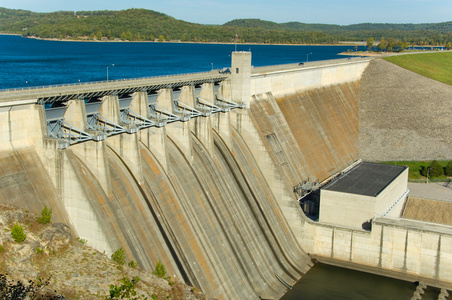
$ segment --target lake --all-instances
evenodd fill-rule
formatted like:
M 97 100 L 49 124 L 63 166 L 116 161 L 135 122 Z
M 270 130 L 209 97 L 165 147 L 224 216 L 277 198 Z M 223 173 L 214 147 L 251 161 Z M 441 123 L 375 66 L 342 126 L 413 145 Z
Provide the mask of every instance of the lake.
M 109 80 L 200 72 L 204 72 L 212 69 L 220 69 L 230 66 L 230 56 L 237 46 L 237 51 L 252 51 L 252 64 L 257 67 L 262 66 L 322 60 L 335 59 L 339 58 L 338 54 L 347 50 L 354 51 L 354 46 L 310 46 L 288 45 L 217 44 L 133 42 L 88 42 L 54 41 L 41 40 L 9 35 L 0 35 L 0 89 L 96 81 L 102 81 L 107 79 L 107 69 Z M 360 46 L 358 50 L 363 50 L 364 46 Z

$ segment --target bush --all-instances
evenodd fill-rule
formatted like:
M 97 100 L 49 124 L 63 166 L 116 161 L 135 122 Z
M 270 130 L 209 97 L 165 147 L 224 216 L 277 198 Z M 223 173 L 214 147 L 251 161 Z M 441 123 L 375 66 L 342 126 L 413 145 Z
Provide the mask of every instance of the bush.
M 166 274 L 166 272 L 165 268 L 161 262 L 160 260 L 159 260 L 156 265 L 155 269 L 152 273 L 157 276 L 161 278 L 164 278 Z
M 87 244 L 87 240 L 85 239 L 79 238 L 81 237 L 76 237 L 75 239 L 81 243 L 85 245 Z
M 133 260 L 129 262 L 128 265 L 129 267 L 133 268 L 137 268 L 138 267 L 138 263 L 135 261 Z
M 11 228 L 11 234 L 14 240 L 19 243 L 24 241 L 26 237 L 26 235 L 24 231 L 22 226 L 20 224 L 16 223 L 13 226 L 12 230 Z
M 37 222 L 42 224 L 46 224 L 50 223 L 52 215 L 52 208 L 48 209 L 46 205 L 45 206 L 41 212 L 41 217 L 37 218 Z
M 111 259 L 120 265 L 124 265 L 125 263 L 125 252 L 123 248 L 121 247 L 111 255 Z
M 129 299 L 136 300 L 141 299 L 146 300 L 147 298 L 146 297 L 142 295 L 141 297 L 135 297 L 137 293 L 135 290 L 135 284 L 139 282 L 141 278 L 137 277 L 136 277 L 131 280 L 130 281 L 127 277 L 123 277 L 121 281 L 121 285 L 119 286 L 114 285 L 110 285 L 110 289 L 109 296 L 106 297 L 105 300 L 118 299 Z
M 449 161 L 445 168 L 444 169 L 444 175 L 447 176 L 452 176 L 452 161 Z

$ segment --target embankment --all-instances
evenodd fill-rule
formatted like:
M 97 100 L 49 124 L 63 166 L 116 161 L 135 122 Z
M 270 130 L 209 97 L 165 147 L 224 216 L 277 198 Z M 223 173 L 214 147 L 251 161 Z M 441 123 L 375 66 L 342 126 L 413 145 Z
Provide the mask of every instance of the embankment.
M 360 85 L 359 122 L 359 148 L 361 159 L 369 161 L 412 160 L 452 159 L 452 104 L 452 86 L 447 85 L 412 72 L 397 66 L 382 59 L 374 59 L 363 73 Z

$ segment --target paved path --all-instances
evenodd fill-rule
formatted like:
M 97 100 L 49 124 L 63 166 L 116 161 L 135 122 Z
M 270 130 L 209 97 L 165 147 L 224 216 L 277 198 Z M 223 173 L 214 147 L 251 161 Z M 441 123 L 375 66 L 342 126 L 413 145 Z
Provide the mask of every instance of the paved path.
M 427 183 L 414 183 L 408 182 L 408 188 L 410 191 L 410 196 L 415 197 L 427 199 L 439 200 L 446 201 L 452 201 L 452 182 L 446 183 L 431 183 L 433 182 Z

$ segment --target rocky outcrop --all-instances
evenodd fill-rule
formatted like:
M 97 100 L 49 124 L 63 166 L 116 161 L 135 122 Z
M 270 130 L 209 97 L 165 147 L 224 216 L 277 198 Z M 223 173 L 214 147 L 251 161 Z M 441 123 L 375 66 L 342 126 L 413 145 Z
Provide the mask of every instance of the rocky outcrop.
M 140 280 L 135 286 L 138 295 L 145 295 L 150 300 L 152 294 L 156 295 L 159 300 L 171 295 L 171 299 L 205 299 L 195 289 L 177 282 L 171 285 L 167 280 L 156 277 L 149 272 L 127 266 L 120 266 L 105 255 L 85 245 L 83 241 L 74 238 L 69 227 L 62 223 L 56 223 L 45 225 L 37 223 L 34 215 L 9 207 L 2 206 L 0 210 L 0 245 L 4 248 L 0 253 L 0 281 L 4 280 L 12 284 L 20 281 L 26 286 L 40 282 L 45 284 L 34 288 L 35 295 L 48 297 L 42 299 L 104 299 L 109 293 L 111 284 L 119 286 L 123 276 L 131 279 L 138 276 Z M 22 225 L 26 234 L 26 240 L 20 243 L 15 242 L 11 235 L 10 227 L 15 223 Z M 0 297 L 5 290 L 5 286 L 0 286 Z

